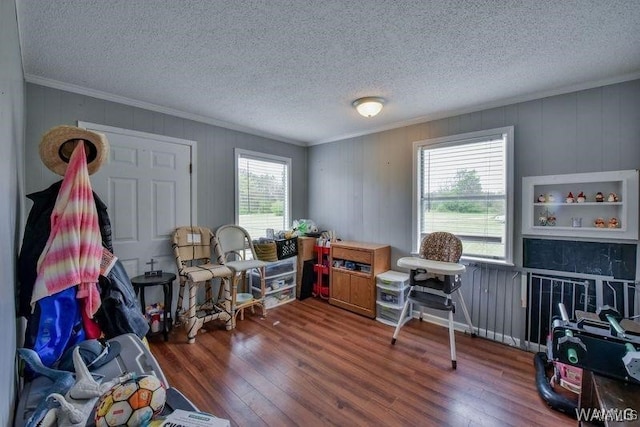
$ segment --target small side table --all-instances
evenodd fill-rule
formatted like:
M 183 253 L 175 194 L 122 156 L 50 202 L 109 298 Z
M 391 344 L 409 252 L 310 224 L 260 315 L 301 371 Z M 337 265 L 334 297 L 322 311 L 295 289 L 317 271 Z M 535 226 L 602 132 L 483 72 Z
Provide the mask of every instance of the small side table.
M 168 342 L 168 335 L 169 331 L 172 327 L 171 310 L 172 305 L 173 283 L 176 278 L 176 275 L 172 273 L 163 273 L 163 275 L 147 277 L 142 274 L 131 279 L 131 282 L 137 295 L 139 295 L 143 315 L 145 315 L 146 306 L 144 289 L 148 287 L 157 286 L 162 286 L 163 288 L 164 299 L 163 330 L 164 340 Z

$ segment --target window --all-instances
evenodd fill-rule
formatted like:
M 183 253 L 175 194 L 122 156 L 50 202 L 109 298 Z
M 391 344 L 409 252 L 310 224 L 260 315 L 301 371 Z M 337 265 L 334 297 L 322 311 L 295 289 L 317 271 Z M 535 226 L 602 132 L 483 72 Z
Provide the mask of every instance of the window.
M 266 230 L 270 228 L 277 232 L 289 228 L 290 224 L 290 177 L 291 159 L 238 149 L 235 149 L 236 176 L 235 201 L 236 223 L 245 228 L 253 238 L 266 237 Z
M 426 234 L 436 231 L 448 231 L 459 237 L 463 244 L 463 258 L 507 264 L 512 264 L 513 196 L 513 141 L 513 126 L 416 142 L 414 142 L 414 182 L 416 186 L 414 193 L 414 249 L 418 250 L 421 240 Z

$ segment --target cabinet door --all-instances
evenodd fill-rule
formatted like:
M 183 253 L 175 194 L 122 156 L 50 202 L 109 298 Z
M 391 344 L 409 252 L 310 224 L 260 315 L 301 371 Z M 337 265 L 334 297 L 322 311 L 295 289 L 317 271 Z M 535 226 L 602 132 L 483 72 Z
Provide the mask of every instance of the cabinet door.
M 350 293 L 350 285 L 351 275 L 348 273 L 342 272 L 335 269 L 332 272 L 332 280 L 330 292 L 331 298 L 342 301 L 347 302 L 351 302 Z
M 353 275 L 351 276 L 350 301 L 353 304 L 368 310 L 371 310 L 374 305 L 374 299 L 372 289 L 372 279 Z

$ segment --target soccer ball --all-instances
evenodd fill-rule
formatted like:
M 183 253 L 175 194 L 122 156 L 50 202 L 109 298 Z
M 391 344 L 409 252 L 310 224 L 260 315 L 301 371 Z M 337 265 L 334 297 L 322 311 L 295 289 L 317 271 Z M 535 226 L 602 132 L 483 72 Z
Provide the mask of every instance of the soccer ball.
M 100 397 L 96 407 L 95 418 L 96 427 L 103 427 L 126 426 L 132 427 L 146 425 L 154 415 L 160 414 L 166 401 L 166 389 L 157 377 L 150 375 L 142 375 L 124 382 L 113 387 Z

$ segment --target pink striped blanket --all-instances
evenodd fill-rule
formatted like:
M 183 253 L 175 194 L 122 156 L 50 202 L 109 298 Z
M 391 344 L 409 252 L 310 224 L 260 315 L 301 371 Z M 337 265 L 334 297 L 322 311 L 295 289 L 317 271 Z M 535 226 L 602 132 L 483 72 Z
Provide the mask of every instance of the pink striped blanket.
M 51 216 L 51 233 L 37 264 L 37 275 L 31 301 L 32 309 L 38 300 L 78 284 L 77 298 L 88 298 L 84 305 L 87 316 L 92 318 L 101 303 L 97 284 L 102 253 L 102 245 L 97 212 L 88 173 L 84 144 L 78 143 L 73 152 Z

